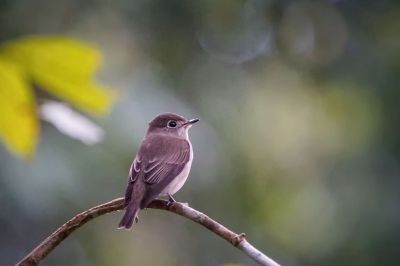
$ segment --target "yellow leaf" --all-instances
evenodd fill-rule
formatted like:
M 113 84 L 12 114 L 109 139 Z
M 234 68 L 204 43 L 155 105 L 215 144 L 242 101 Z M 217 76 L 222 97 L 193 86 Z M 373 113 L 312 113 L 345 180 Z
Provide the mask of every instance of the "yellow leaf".
M 32 81 L 41 88 L 60 98 L 69 102 L 79 108 L 97 114 L 102 114 L 110 109 L 114 97 L 113 93 L 105 88 L 96 84 L 93 80 L 95 72 L 100 65 L 101 61 L 101 53 L 96 49 L 87 44 L 72 39 L 61 37 L 27 37 L 11 42 L 4 44 L 0 52 L 5 56 L 24 67 Z
M 34 153 L 38 134 L 38 122 L 35 102 L 30 88 L 25 78 L 23 71 L 14 63 L 0 57 L 0 135 L 8 148 L 19 156 L 26 157 Z

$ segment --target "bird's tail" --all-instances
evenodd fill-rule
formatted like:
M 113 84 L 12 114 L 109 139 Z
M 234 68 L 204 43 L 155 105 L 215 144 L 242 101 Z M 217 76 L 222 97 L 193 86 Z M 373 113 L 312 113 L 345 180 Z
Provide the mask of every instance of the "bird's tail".
M 140 209 L 138 205 L 137 207 L 136 204 L 134 205 L 128 205 L 125 213 L 119 224 L 119 229 L 123 228 L 128 229 L 130 229 L 132 226 L 134 221 L 137 222 L 138 220 L 138 213 Z
M 140 209 L 140 200 L 136 198 L 139 195 L 143 193 L 137 193 L 137 192 L 141 192 L 141 190 L 136 189 L 136 197 L 135 197 L 134 193 L 135 191 L 134 184 L 133 182 L 129 182 L 125 193 L 125 201 L 124 205 L 126 209 L 125 213 L 119 224 L 118 228 L 121 229 L 121 228 L 130 229 L 132 226 L 134 221 L 138 223 L 138 213 Z M 136 188 L 140 188 L 139 184 L 137 184 Z

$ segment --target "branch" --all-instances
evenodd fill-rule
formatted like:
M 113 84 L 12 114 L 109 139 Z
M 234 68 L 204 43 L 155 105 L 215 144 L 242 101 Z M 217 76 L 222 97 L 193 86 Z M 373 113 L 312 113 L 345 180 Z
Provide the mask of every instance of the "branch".
M 147 207 L 150 208 L 164 210 L 177 214 L 198 223 L 224 239 L 243 252 L 252 259 L 261 265 L 270 266 L 280 266 L 277 263 L 268 257 L 253 246 L 245 239 L 245 234 L 237 234 L 210 218 L 206 215 L 194 209 L 189 207 L 185 204 L 177 202 L 170 204 L 163 200 L 155 200 Z M 118 198 L 108 202 L 94 207 L 75 216 L 56 230 L 24 258 L 15 265 L 18 266 L 30 266 L 37 265 L 54 249 L 66 238 L 74 231 L 96 217 L 115 211 L 124 209 L 123 203 L 125 199 L 121 198 Z

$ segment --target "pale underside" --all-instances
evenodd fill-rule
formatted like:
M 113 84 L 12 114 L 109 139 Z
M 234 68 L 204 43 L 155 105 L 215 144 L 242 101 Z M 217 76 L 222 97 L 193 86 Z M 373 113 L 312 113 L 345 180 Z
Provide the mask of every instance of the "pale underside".
M 160 194 L 160 196 L 165 196 L 169 194 L 172 195 L 174 194 L 181 189 L 186 181 L 190 171 L 193 159 L 193 155 L 192 146 L 189 140 L 190 150 L 190 156 L 189 160 L 179 175 L 172 180 L 170 184 L 169 184 L 164 188 Z

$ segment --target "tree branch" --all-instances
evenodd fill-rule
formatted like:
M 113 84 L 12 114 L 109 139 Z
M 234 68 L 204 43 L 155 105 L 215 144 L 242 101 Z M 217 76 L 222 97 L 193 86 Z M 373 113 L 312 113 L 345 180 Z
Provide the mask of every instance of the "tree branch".
M 277 263 L 258 250 L 247 241 L 244 234 L 237 234 L 210 218 L 206 215 L 182 203 L 177 202 L 170 204 L 163 200 L 154 200 L 147 208 L 166 210 L 189 219 L 205 227 L 214 233 L 218 235 L 242 251 L 248 256 L 261 265 L 270 266 L 280 266 Z M 93 219 L 104 214 L 123 209 L 124 198 L 118 198 L 108 202 L 94 207 L 75 216 L 56 230 L 24 258 L 15 265 L 20 266 L 30 266 L 37 265 L 55 248 L 76 229 Z

